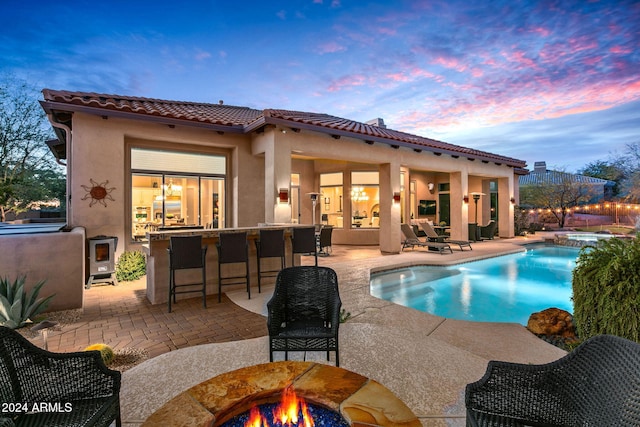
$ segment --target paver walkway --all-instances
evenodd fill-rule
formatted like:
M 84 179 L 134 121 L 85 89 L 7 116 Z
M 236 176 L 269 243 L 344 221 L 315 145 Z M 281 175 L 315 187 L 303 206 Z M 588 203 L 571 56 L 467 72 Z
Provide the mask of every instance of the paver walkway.
M 210 295 L 207 299 L 207 309 L 202 309 L 202 299 L 198 297 L 179 301 L 173 308 L 172 313 L 168 313 L 166 304 L 151 305 L 146 298 L 146 282 L 144 278 L 135 282 L 123 283 L 118 286 L 106 285 L 95 285 L 85 291 L 83 313 L 77 322 L 63 325 L 50 333 L 48 339 L 49 350 L 59 352 L 79 351 L 93 343 L 106 343 L 116 350 L 126 348 L 134 348 L 147 351 L 150 358 L 177 349 L 202 344 L 235 341 L 263 336 L 267 334 L 265 318 L 261 315 L 245 310 L 232 302 L 224 295 L 221 303 L 217 303 L 217 295 Z M 31 340 L 39 346 L 42 342 L 40 337 Z

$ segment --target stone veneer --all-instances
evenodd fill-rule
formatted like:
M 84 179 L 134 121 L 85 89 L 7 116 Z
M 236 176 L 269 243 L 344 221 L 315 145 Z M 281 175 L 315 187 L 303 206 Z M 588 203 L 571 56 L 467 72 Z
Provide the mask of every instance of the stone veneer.
M 146 427 L 162 425 L 189 426 L 218 426 L 234 416 L 247 411 L 254 405 L 280 401 L 282 390 L 292 383 L 297 395 L 312 403 L 322 405 L 341 414 L 353 427 L 374 426 L 387 426 L 420 427 L 421 423 L 407 406 L 385 387 L 375 381 L 350 371 L 338 367 L 310 362 L 284 361 L 251 366 L 222 374 L 201 383 L 180 394 L 168 402 L 148 418 L 142 426 Z

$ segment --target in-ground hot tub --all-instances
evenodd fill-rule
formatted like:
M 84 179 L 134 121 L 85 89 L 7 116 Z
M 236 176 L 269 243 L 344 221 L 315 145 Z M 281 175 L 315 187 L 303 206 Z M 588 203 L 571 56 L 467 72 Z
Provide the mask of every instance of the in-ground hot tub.
M 421 427 L 421 423 L 408 407 L 389 390 L 377 382 L 345 369 L 317 363 L 286 361 L 256 365 L 229 372 L 205 381 L 176 396 L 148 418 L 142 426 L 148 427 L 162 425 L 201 426 L 220 426 L 237 415 L 251 410 L 253 406 L 280 401 L 284 389 L 292 386 L 298 395 L 310 403 L 327 408 L 340 414 L 349 425 Z
M 569 232 L 565 233 L 561 233 L 555 234 L 554 240 L 554 244 L 564 246 L 581 247 L 585 245 L 592 245 L 598 241 L 613 238 L 629 238 L 629 236 L 616 234 L 602 233 L 576 232 Z

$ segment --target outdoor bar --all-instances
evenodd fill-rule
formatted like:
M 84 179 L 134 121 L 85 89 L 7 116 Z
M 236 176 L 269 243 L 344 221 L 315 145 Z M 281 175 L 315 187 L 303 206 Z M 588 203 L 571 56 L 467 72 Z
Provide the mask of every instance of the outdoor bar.
M 171 236 L 188 236 L 201 235 L 203 239 L 203 245 L 208 245 L 206 257 L 207 295 L 218 294 L 218 253 L 216 246 L 220 233 L 247 232 L 250 279 L 252 290 L 256 292 L 258 283 L 257 274 L 257 258 L 255 242 L 259 236 L 260 230 L 284 229 L 285 237 L 285 253 L 287 266 L 292 266 L 291 237 L 293 227 L 304 227 L 300 225 L 288 224 L 286 225 L 268 225 L 252 227 L 245 227 L 218 229 L 189 229 L 156 231 L 147 233 L 148 243 L 143 246 L 147 257 L 147 298 L 153 304 L 160 304 L 167 303 L 169 292 L 169 260 L 168 249 Z M 199 271 L 185 271 L 180 280 L 186 282 L 199 282 Z M 278 260 L 274 259 L 264 259 L 262 264 L 270 267 L 272 262 L 277 264 Z M 245 267 L 232 265 L 226 266 L 239 271 Z M 238 285 L 239 290 L 245 285 Z M 300 265 L 298 260 L 295 265 Z

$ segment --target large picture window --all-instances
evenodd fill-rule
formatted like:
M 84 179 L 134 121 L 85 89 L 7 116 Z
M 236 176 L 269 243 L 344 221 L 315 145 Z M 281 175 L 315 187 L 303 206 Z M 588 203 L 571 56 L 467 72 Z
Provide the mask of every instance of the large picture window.
M 147 231 L 185 227 L 224 228 L 224 219 L 225 160 L 224 156 L 174 152 L 132 148 L 131 153 L 131 198 L 132 222 L 131 231 L 133 240 L 145 240 Z
M 350 197 L 351 199 L 352 227 L 359 228 L 379 228 L 379 213 L 380 209 L 379 202 L 379 173 L 377 172 L 351 172 L 351 188 Z
M 341 171 L 337 173 L 325 173 L 320 175 L 320 191 L 321 193 L 319 203 L 321 207 L 321 220 L 322 224 L 329 225 L 339 228 L 344 228 L 343 211 L 343 175 Z

